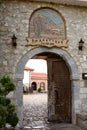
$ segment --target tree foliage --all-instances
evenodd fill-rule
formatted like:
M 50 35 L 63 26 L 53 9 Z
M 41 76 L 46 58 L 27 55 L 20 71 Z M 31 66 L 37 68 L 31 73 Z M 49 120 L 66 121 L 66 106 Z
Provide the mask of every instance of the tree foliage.
M 7 96 L 10 92 L 15 90 L 16 86 L 15 85 L 8 75 L 9 74 L 4 74 L 0 79 L 0 129 L 5 128 L 6 123 L 10 123 L 9 124 L 14 127 L 16 126 L 18 122 L 18 118 L 16 113 L 15 112 L 15 105 L 12 104 L 10 99 L 8 98 L 7 97 Z

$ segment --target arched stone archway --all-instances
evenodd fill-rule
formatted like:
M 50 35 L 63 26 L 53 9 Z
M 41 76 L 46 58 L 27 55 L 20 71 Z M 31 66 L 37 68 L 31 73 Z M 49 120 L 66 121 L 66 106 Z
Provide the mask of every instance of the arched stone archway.
M 48 52 L 49 53 L 53 53 L 58 55 L 62 57 L 66 63 L 69 68 L 70 72 L 71 81 L 72 93 L 72 123 L 75 124 L 76 122 L 76 113 L 79 113 L 79 108 L 80 110 L 79 105 L 80 101 L 79 100 L 79 88 L 78 79 L 79 79 L 77 67 L 74 61 L 70 55 L 65 51 L 60 49 L 55 48 L 51 48 L 51 49 L 43 47 L 43 49 L 41 46 L 40 48 L 36 48 L 26 53 L 27 54 L 23 56 L 20 60 L 18 64 L 17 65 L 16 70 L 15 74 L 16 72 L 17 88 L 16 92 L 17 102 L 17 108 L 18 114 L 20 121 L 19 120 L 20 126 L 22 126 L 23 116 L 23 101 L 22 97 L 23 93 L 22 84 L 23 75 L 24 67 L 27 61 L 33 57 L 34 56 L 40 53 Z

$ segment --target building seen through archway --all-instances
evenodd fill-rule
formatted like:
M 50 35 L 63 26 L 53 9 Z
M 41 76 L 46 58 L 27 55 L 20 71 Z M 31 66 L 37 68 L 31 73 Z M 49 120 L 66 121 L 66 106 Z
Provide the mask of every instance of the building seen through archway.
M 48 83 L 47 76 L 47 68 L 46 61 L 44 60 L 39 59 L 35 60 L 33 59 L 32 61 L 32 59 L 28 61 L 25 67 L 24 72 L 23 86 L 23 90 L 26 90 L 26 94 L 28 89 L 28 93 L 38 92 L 38 89 L 41 89 L 41 92 L 47 92 L 47 83 L 48 85 L 47 81 Z M 31 69 L 32 66 L 33 69 Z M 35 64 L 34 66 L 32 65 Z

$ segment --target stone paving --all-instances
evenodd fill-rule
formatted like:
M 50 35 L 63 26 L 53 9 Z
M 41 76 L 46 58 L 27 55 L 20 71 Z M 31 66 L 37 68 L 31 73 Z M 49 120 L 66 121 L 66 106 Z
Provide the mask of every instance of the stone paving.
M 47 121 L 47 95 L 45 92 L 44 94 L 42 93 L 40 94 L 31 94 L 25 95 L 23 96 L 24 112 L 24 118 L 23 122 L 24 128 L 23 130 L 84 130 L 82 129 L 77 126 L 75 126 L 71 124 L 61 124 L 51 123 Z

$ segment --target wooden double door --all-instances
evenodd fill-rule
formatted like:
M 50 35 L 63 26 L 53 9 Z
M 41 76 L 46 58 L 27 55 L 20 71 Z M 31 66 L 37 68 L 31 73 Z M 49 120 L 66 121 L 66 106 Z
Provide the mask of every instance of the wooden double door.
M 71 118 L 72 116 L 71 111 L 72 105 L 71 103 L 72 99 L 71 90 L 70 73 L 68 67 L 65 62 L 62 58 L 55 59 L 49 58 L 48 61 L 48 117 L 49 121 L 56 121 L 60 123 L 60 122 L 64 123 L 65 122 L 71 122 Z

